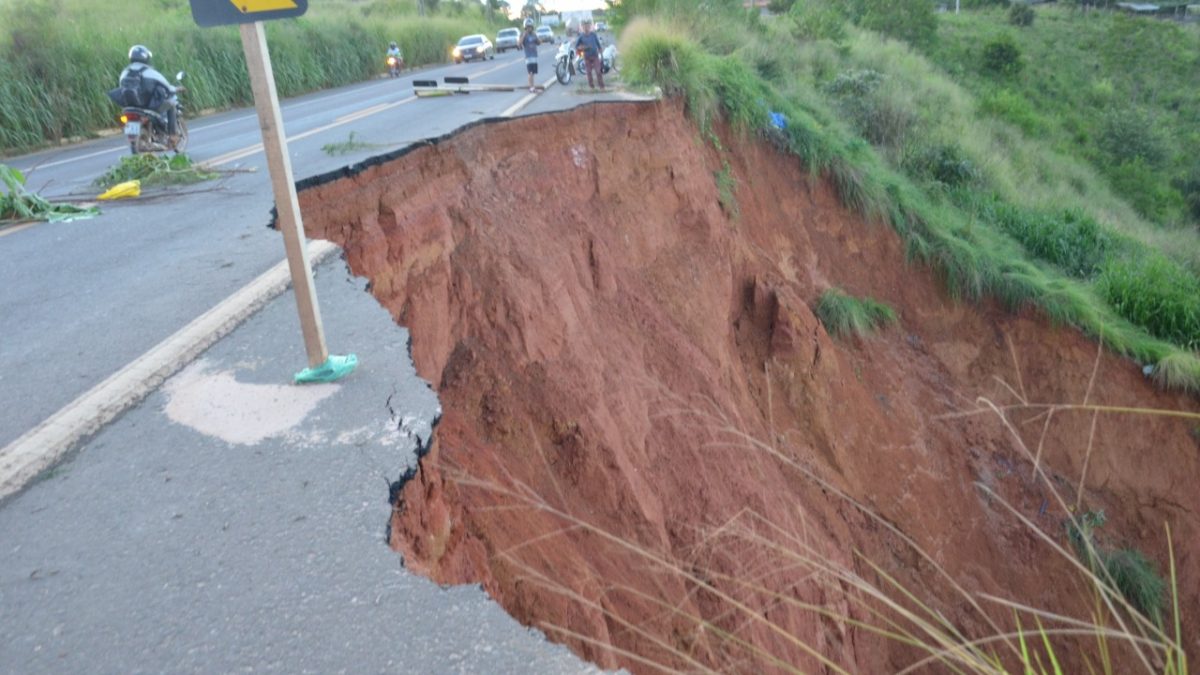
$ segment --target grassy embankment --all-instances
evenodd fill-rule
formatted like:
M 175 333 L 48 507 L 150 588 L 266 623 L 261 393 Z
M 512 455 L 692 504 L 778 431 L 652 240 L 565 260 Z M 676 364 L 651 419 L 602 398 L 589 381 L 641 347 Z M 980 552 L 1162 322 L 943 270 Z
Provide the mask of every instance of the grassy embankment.
M 1036 305 L 1053 321 L 1073 324 L 1115 350 L 1151 367 L 1154 377 L 1165 386 L 1200 392 L 1200 237 L 1195 229 L 1149 221 L 1115 192 L 1082 152 L 1067 152 L 1003 119 L 979 113 L 985 102 L 912 47 L 844 22 L 838 12 L 808 0 L 787 16 L 765 19 L 741 14 L 731 2 L 727 11 L 695 15 L 682 0 L 626 0 L 623 16 L 653 16 L 652 23 L 630 27 L 623 50 L 627 78 L 686 97 L 690 114 L 705 128 L 718 115 L 743 130 L 776 136 L 814 172 L 831 178 L 847 207 L 890 224 L 906 239 L 911 256 L 937 268 L 953 293 L 968 300 L 992 296 L 1012 308 Z M 984 12 L 944 24 L 922 49 L 935 52 L 959 24 L 1007 22 L 1004 13 Z M 767 110 L 786 113 L 787 131 L 771 131 Z M 1008 75 L 1037 89 L 1038 68 Z M 960 67 L 987 71 L 980 58 L 965 59 Z M 1060 30 L 1070 32 L 1070 13 L 1062 13 Z M 815 21 L 806 12 L 826 12 Z
M 251 100 L 248 78 L 237 27 L 199 29 L 193 22 L 188 3 L 159 0 L 130 0 L 119 7 L 85 0 L 26 0 L 0 4 L 0 99 L 0 153 L 9 153 L 66 138 L 82 137 L 115 125 L 116 109 L 106 96 L 124 65 L 131 44 L 145 44 L 154 52 L 154 65 L 170 78 L 178 69 L 187 71 L 185 106 L 192 112 L 248 104 Z M 305 17 L 266 24 L 278 92 L 284 97 L 372 78 L 383 72 L 383 57 L 390 39 L 399 41 L 408 66 L 447 61 L 451 46 L 465 33 L 493 31 L 481 6 L 442 2 L 436 15 L 418 18 L 415 0 L 329 0 L 312 3 Z

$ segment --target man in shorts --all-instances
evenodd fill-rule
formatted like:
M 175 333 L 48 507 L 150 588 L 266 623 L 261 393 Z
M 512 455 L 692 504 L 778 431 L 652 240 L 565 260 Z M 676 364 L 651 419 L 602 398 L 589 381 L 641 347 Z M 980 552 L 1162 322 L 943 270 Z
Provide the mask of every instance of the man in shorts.
M 534 29 L 534 23 L 532 18 L 526 18 L 524 22 L 524 31 L 521 38 L 520 43 L 523 48 L 528 76 L 528 84 L 530 92 L 535 92 L 542 91 L 540 87 L 535 86 L 534 77 L 538 72 L 538 52 L 539 40 Z

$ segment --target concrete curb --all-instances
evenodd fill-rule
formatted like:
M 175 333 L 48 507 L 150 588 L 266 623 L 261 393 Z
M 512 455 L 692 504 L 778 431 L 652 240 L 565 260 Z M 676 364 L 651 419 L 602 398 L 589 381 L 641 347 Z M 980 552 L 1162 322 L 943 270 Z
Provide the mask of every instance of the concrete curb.
M 283 260 L 248 284 L 128 365 L 112 375 L 0 450 L 0 500 L 17 492 L 40 473 L 58 461 L 80 440 L 92 434 L 154 390 L 165 380 L 291 285 L 287 261 Z M 312 240 L 307 244 L 311 264 L 314 268 L 340 249 L 328 241 Z

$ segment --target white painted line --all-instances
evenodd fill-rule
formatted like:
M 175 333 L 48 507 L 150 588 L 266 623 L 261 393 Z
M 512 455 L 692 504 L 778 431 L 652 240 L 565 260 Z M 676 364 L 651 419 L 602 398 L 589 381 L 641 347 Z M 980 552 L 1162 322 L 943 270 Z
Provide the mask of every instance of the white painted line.
M 27 174 L 31 174 L 39 170 L 50 168 L 102 155 L 125 151 L 129 149 L 128 145 L 123 145 L 118 147 L 101 150 L 82 155 L 61 160 L 37 165 L 22 171 Z
M 337 118 L 334 122 L 288 137 L 287 142 L 297 141 L 314 135 L 385 111 L 416 100 L 417 96 L 411 96 L 401 100 L 387 104 L 381 104 Z M 258 153 L 263 150 L 263 143 L 254 144 L 199 163 L 203 166 L 215 167 L 235 161 Z
M 500 113 L 500 117 L 511 117 L 521 110 L 540 94 L 530 92 L 523 97 L 512 106 Z M 543 89 L 547 89 L 557 81 L 557 77 L 551 77 L 542 85 Z
M 0 498 L 16 492 L 37 475 L 60 459 L 77 441 L 97 431 L 129 407 L 135 404 L 202 351 L 230 332 L 244 320 L 286 289 L 290 283 L 290 273 L 285 259 L 128 365 L 73 401 L 0 451 Z M 314 240 L 308 244 L 311 263 L 315 267 L 339 249 L 328 241 Z

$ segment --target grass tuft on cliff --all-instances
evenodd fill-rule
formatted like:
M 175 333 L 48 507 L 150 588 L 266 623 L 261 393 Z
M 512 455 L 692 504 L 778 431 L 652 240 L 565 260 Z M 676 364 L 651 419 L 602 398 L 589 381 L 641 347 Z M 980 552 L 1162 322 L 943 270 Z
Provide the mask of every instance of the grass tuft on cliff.
M 766 18 L 742 11 L 738 3 L 715 3 L 711 12 L 696 14 L 675 0 L 625 0 L 619 18 L 628 22 L 622 40 L 626 80 L 684 98 L 689 114 L 711 139 L 712 124 L 719 119 L 739 133 L 760 134 L 798 156 L 810 171 L 829 180 L 846 206 L 867 218 L 887 222 L 905 239 L 910 258 L 933 266 L 954 296 L 973 301 L 992 296 L 1010 308 L 1037 307 L 1052 321 L 1074 325 L 1113 350 L 1148 366 L 1160 384 L 1200 393 L 1200 302 L 1200 231 L 1145 219 L 1089 162 L 1038 137 L 1049 121 L 1029 108 L 1027 125 L 981 113 L 985 109 L 1019 110 L 1023 99 L 1002 89 L 975 94 L 915 49 L 841 19 L 833 38 L 812 37 L 794 14 Z M 783 113 L 785 129 L 770 125 L 770 112 Z
M 842 338 L 854 336 L 864 337 L 887 325 L 894 324 L 897 320 L 897 314 L 891 307 L 869 297 L 859 298 L 849 295 L 839 289 L 833 288 L 825 291 L 819 298 L 815 313 L 831 336 Z

